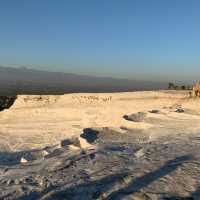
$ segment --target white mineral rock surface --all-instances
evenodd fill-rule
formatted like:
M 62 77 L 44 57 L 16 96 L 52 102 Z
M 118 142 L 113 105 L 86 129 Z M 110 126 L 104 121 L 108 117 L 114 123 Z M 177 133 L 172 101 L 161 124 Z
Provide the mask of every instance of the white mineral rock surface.
M 71 200 L 82 199 L 88 200 L 97 199 L 108 199 L 173 200 L 200 199 L 200 98 L 189 98 L 188 91 L 145 91 L 139 92 L 92 94 L 69 94 L 57 96 L 50 95 L 44 96 L 19 95 L 11 107 L 0 112 L 0 199 L 67 199 Z

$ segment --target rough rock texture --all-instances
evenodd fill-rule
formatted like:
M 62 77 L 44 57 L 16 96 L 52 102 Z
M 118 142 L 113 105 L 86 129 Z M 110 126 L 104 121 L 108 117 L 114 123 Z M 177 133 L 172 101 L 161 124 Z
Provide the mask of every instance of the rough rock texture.
M 123 119 L 123 114 L 137 112 L 137 110 L 126 107 L 124 111 L 116 114 L 114 120 L 109 121 L 106 115 L 101 118 L 105 118 L 104 125 L 108 121 L 110 125 L 116 124 L 114 126 L 100 126 L 100 123 L 95 126 L 86 126 L 75 136 L 70 135 L 63 140 L 60 136 L 60 142 L 46 146 L 39 148 L 31 145 L 38 140 L 32 139 L 29 144 L 30 149 L 16 147 L 15 141 L 10 141 L 9 146 L 2 142 L 0 156 L 0 199 L 17 200 L 29 199 L 58 200 L 62 199 L 73 200 L 91 200 L 95 199 L 102 200 L 120 200 L 124 199 L 141 200 L 200 200 L 200 156 L 199 152 L 200 148 L 200 127 L 199 123 L 200 119 L 200 102 L 197 100 L 178 99 L 175 106 L 173 99 L 170 106 L 168 103 L 164 109 L 162 103 L 159 108 L 157 99 L 150 104 L 143 112 L 147 112 L 154 109 L 151 104 L 161 111 L 159 114 L 155 113 L 148 113 L 142 122 L 136 123 L 129 121 Z M 184 111 L 179 113 L 175 112 L 178 104 L 182 104 Z M 11 126 L 12 118 L 8 119 L 6 124 Z M 5 120 L 1 114 L 0 119 L 2 125 Z M 29 162 L 20 163 L 21 158 L 25 159 Z M 93 105 L 86 111 L 88 112 L 95 106 Z M 2 138 L 7 136 L 1 133 Z M 109 114 L 113 115 L 114 110 Z M 138 103 L 142 99 L 137 99 Z M 109 104 L 113 110 L 113 105 Z M 19 109 L 14 109 L 15 113 Z M 119 121 L 115 121 L 119 116 Z M 10 113 L 6 111 L 4 114 Z M 117 122 L 124 122 L 121 124 Z
M 137 123 L 132 123 L 132 121 L 125 120 L 122 116 L 130 113 L 147 112 L 150 110 L 157 109 L 163 112 L 162 107 L 170 107 L 174 105 L 174 110 L 177 109 L 177 105 L 190 102 L 189 106 L 183 108 L 198 112 L 198 109 L 189 108 L 193 104 L 195 108 L 197 99 L 183 99 L 187 97 L 187 92 L 159 91 L 151 91 L 147 92 L 114 93 L 102 94 L 83 94 L 49 95 L 18 95 L 15 101 L 9 109 L 5 109 L 0 112 L 0 151 L 18 151 L 30 149 L 44 148 L 46 146 L 51 146 L 56 144 L 60 144 L 60 141 L 73 137 L 79 137 L 79 136 L 83 129 L 93 127 L 112 127 L 116 128 L 123 127 L 127 129 L 139 128 L 149 128 L 149 124 L 141 122 Z M 147 118 L 151 116 L 151 113 L 147 113 Z M 168 112 L 167 108 L 165 111 Z
M 99 148 L 95 150 L 89 150 L 71 151 L 67 148 L 60 148 L 56 155 L 53 152 L 46 158 L 42 160 L 39 159 L 22 165 L 18 164 L 12 165 L 1 165 L 0 188 L 0 197 L 4 199 L 83 199 L 87 200 L 92 199 L 172 199 L 199 199 L 200 171 L 200 158 L 199 154 L 200 144 L 198 135 L 194 134 L 187 138 L 185 135 L 173 137 L 164 137 L 154 141 L 142 143 L 135 143 L 134 138 L 132 140 L 128 137 L 124 136 L 121 140 L 110 142 L 111 138 L 115 138 L 117 134 L 122 134 L 104 128 L 98 139 L 93 141 Z

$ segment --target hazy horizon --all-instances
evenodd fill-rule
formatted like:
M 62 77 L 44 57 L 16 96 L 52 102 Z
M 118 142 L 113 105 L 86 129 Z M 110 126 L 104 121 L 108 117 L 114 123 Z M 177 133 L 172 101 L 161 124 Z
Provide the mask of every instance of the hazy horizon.
M 181 79 L 177 77 L 172 77 L 168 79 L 163 75 L 163 76 L 156 77 L 156 75 L 153 76 L 153 75 L 149 77 L 148 74 L 142 74 L 144 75 L 140 77 L 140 75 L 138 78 L 138 74 L 133 74 L 133 76 L 123 76 L 121 75 L 117 76 L 113 76 L 109 74 L 99 74 L 81 73 L 80 71 L 80 73 L 72 71 L 65 71 L 53 69 L 49 69 L 45 67 L 28 66 L 24 66 L 0 65 L 0 68 L 7 68 L 18 69 L 35 70 L 47 72 L 58 73 L 68 74 L 72 74 L 76 75 L 93 77 L 105 78 L 110 78 L 118 80 L 124 80 L 137 81 L 142 83 L 144 81 L 153 82 L 157 83 L 156 82 L 168 83 L 170 82 L 180 84 L 193 84 L 199 81 L 198 75 L 195 75 L 197 76 L 190 79 L 189 80 L 188 76 L 182 77 Z
M 200 31 L 199 16 L 200 1 L 195 0 L 191 1 L 183 0 L 171 0 L 165 1 L 153 0 L 149 1 L 145 0 L 109 1 L 94 1 L 90 0 L 82 1 L 65 1 L 43 0 L 45 1 L 33 0 L 28 1 L 20 0 L 16 1 L 8 0 L 2 0 L 0 8 L 0 21 L 1 25 L 0 40 L 0 65 L 15 67 L 25 66 L 30 68 L 58 72 L 73 73 L 83 75 L 88 75 L 139 80 L 160 81 L 191 81 L 199 79 L 198 75 L 200 72 L 200 61 L 198 53 L 200 50 L 199 39 Z

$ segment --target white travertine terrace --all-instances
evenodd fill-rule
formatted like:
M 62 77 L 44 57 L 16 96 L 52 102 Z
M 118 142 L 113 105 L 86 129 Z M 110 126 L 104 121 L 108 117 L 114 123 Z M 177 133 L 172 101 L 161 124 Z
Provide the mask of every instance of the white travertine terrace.
M 41 148 L 48 145 L 57 144 L 62 140 L 74 136 L 79 136 L 84 128 L 93 127 L 112 127 L 118 130 L 120 127 L 148 129 L 154 125 L 145 122 L 137 123 L 133 123 L 123 119 L 123 115 L 141 111 L 146 112 L 152 109 L 160 109 L 180 104 L 188 108 L 195 108 L 196 111 L 200 109 L 200 105 L 198 101 L 188 98 L 188 92 L 158 91 L 146 91 L 144 92 L 107 93 L 103 94 L 91 93 L 70 94 L 54 96 L 55 95 L 19 95 L 11 108 L 0 112 L 0 136 L 1 148 L 4 148 L 8 150 L 21 150 L 40 147 Z M 163 118 L 168 117 L 165 115 L 157 115 L 153 117 Z M 177 113 L 169 113 L 168 115 L 176 118 Z M 198 128 L 196 123 L 195 125 L 189 127 Z M 187 119 L 188 115 L 183 115 L 182 117 Z M 193 118 L 200 118 L 197 116 L 193 116 Z M 148 113 L 148 117 L 153 114 Z M 167 110 L 163 110 L 163 112 L 168 112 Z

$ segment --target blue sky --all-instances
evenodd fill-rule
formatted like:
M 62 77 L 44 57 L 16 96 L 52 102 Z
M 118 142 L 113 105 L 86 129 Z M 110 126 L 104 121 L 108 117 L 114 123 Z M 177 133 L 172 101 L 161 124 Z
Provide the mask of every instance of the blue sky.
M 72 72 L 82 74 L 119 77 L 135 79 L 164 80 L 188 80 L 200 78 L 200 0 L 0 0 L 0 65 L 9 66 L 28 66 L 33 68 L 57 71 Z

